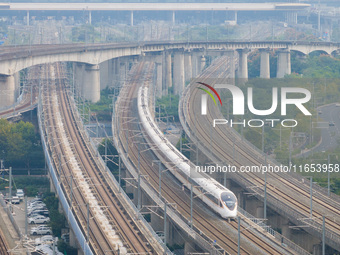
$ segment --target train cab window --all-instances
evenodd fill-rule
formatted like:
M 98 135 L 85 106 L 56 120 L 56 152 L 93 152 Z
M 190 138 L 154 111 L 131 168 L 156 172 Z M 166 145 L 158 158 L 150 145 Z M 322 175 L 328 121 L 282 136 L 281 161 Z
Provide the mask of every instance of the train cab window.
M 226 206 L 231 210 L 234 210 L 236 203 L 237 200 L 236 199 L 235 195 L 232 193 L 227 192 L 223 192 L 222 194 L 221 192 L 221 199 Z

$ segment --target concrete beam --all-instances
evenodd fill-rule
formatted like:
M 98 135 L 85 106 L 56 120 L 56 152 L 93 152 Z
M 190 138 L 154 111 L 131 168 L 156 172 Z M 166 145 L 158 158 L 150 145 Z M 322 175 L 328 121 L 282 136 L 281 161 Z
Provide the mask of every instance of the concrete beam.
M 285 49 L 283 50 L 279 50 L 277 51 L 278 55 L 277 66 L 277 78 L 282 78 L 287 74 L 291 74 L 291 61 L 290 50 Z

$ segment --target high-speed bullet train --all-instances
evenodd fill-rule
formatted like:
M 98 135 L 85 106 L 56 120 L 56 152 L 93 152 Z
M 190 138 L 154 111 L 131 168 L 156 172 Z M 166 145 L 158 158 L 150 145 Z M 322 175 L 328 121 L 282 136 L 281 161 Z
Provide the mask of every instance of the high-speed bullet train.
M 214 211 L 224 218 L 236 218 L 237 214 L 237 199 L 233 192 L 228 189 L 209 176 L 205 174 L 195 172 L 195 166 L 167 140 L 153 120 L 150 113 L 148 105 L 148 86 L 142 86 L 138 92 L 138 111 L 141 123 L 148 136 L 155 144 L 158 150 L 162 152 L 180 171 L 174 170 L 170 172 L 185 186 L 190 189 L 193 184 L 193 193 Z

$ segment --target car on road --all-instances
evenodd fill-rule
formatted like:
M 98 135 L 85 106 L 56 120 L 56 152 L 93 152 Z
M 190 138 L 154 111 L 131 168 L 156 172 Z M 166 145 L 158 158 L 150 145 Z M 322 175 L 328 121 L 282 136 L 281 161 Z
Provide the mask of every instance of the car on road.
M 29 222 L 27 223 L 34 224 L 45 224 L 49 222 L 50 220 L 50 218 L 42 215 L 38 215 L 34 217 L 29 217 L 27 221 Z
M 14 204 L 19 204 L 20 202 L 20 198 L 17 196 L 13 196 L 11 200 L 11 203 Z
M 30 231 L 31 235 L 48 235 L 52 234 L 52 229 L 46 225 L 40 225 L 40 226 L 32 228 Z
M 335 123 L 332 121 L 330 121 L 329 124 L 329 126 L 335 126 Z

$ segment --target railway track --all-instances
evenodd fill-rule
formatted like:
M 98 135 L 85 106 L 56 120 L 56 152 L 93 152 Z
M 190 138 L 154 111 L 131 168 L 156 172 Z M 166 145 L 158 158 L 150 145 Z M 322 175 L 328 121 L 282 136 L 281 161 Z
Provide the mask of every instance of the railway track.
M 214 119 L 218 119 L 223 118 L 218 111 L 214 111 L 214 106 L 209 104 L 209 114 L 203 117 L 195 113 L 200 112 L 199 99 L 201 93 L 197 90 L 190 90 L 190 96 L 187 92 L 184 105 L 185 109 L 180 109 L 185 113 L 186 121 L 181 125 L 188 125 L 190 133 L 196 135 L 196 141 L 199 141 L 205 149 L 211 151 L 213 158 L 218 162 L 222 162 L 226 165 L 232 163 L 239 169 L 241 166 L 265 164 L 264 156 L 253 149 L 242 140 L 231 128 L 225 127 L 222 128 L 217 126 L 213 131 L 209 127 Z M 301 217 L 309 218 L 310 209 L 310 200 L 309 187 L 305 184 L 299 181 L 293 176 L 282 173 L 277 174 L 267 173 L 267 194 L 269 199 L 275 200 L 279 200 L 283 203 L 295 213 Z M 326 228 L 340 238 L 340 219 L 339 214 L 340 204 L 320 192 L 315 192 L 313 199 L 313 220 L 320 225 L 322 224 L 322 216 L 326 214 Z M 243 173 L 238 175 L 233 174 L 233 177 L 239 180 L 247 188 L 254 187 L 252 190 L 262 195 L 264 194 L 264 175 L 253 173 Z M 199 77 L 197 81 L 205 81 L 211 74 L 210 69 Z M 275 165 L 276 163 L 269 159 L 265 159 L 267 164 Z M 209 84 L 214 85 L 212 79 L 209 79 Z M 191 86 L 195 86 L 192 82 Z M 301 195 L 296 196 L 297 193 Z
M 137 114 L 136 98 L 138 89 L 141 83 L 146 83 L 152 80 L 151 78 L 153 67 L 152 63 L 146 63 L 142 62 L 132 69 L 130 80 L 127 81 L 126 88 L 122 90 L 120 97 L 124 97 L 119 104 L 118 108 L 119 124 L 121 124 L 120 130 L 124 130 L 119 133 L 120 140 L 123 147 L 128 154 L 129 159 L 132 163 L 140 172 L 140 174 L 148 176 L 148 182 L 152 185 L 155 190 L 158 190 L 159 180 L 159 174 L 158 167 L 152 163 L 156 158 L 149 148 L 155 145 L 146 145 L 145 140 L 137 135 L 140 131 L 137 122 Z M 233 221 L 229 223 L 218 216 L 207 213 L 204 210 L 205 205 L 196 199 L 193 211 L 194 217 L 194 226 L 214 240 L 230 254 L 237 254 L 237 238 L 235 234 L 237 231 L 237 223 Z M 162 188 L 162 194 L 168 203 L 175 203 L 177 207 L 178 212 L 186 218 L 190 220 L 190 196 L 188 192 L 184 192 L 171 175 L 163 173 L 161 186 Z M 256 253 L 263 254 L 294 254 L 289 251 L 275 248 L 275 245 L 266 243 L 262 238 L 251 231 L 242 227 L 243 244 L 241 250 L 242 254 L 252 254 Z M 226 233 L 223 228 L 223 226 L 233 230 Z M 165 155 L 160 155 L 162 159 L 166 161 Z M 253 244 L 256 248 L 251 247 Z M 172 165 L 172 169 L 176 166 Z
M 2 230 L 0 228 L 0 254 L 4 255 L 5 254 L 9 254 L 9 246 Z
M 79 120 L 77 120 L 75 111 L 70 105 L 71 103 L 65 88 L 64 80 L 58 79 L 61 71 L 60 66 L 57 64 L 51 68 L 55 70 L 55 79 L 54 90 L 45 95 L 46 105 L 51 106 L 46 108 L 49 118 L 48 123 L 51 128 L 50 144 L 52 144 L 54 161 L 64 190 L 72 207 L 73 212 L 77 216 L 78 224 L 82 227 L 83 233 L 88 239 L 89 244 L 94 254 L 124 254 L 129 253 L 156 254 L 153 248 L 144 237 L 130 214 L 126 213 L 120 201 L 114 193 L 101 169 L 98 166 L 96 162 L 96 156 L 89 147 L 84 134 L 79 129 Z M 89 228 L 86 226 L 89 221 Z

